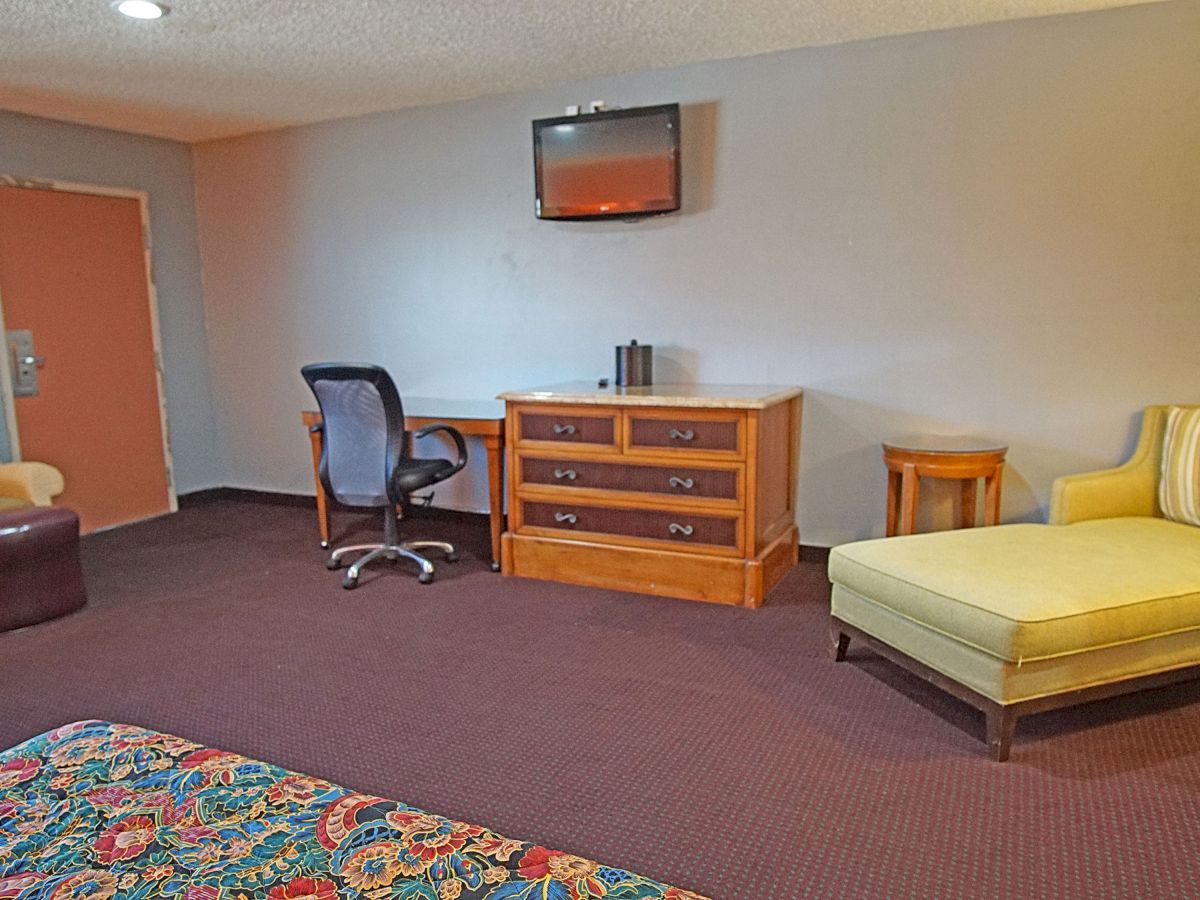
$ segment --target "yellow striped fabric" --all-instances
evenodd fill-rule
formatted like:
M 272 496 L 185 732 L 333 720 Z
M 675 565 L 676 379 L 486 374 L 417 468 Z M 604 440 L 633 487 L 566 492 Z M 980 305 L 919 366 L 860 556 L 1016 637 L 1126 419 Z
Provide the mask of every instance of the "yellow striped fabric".
M 1159 489 L 1159 503 L 1165 517 L 1174 521 L 1200 526 L 1200 407 L 1172 407 L 1168 413 L 1163 445 L 1162 468 Z

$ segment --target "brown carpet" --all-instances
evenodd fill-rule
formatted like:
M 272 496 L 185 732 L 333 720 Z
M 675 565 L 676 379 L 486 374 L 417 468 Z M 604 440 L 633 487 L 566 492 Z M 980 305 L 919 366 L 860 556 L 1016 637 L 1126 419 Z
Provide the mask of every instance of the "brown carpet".
M 985 757 L 982 716 L 858 647 L 845 665 L 826 659 L 828 588 L 819 551 L 793 571 L 760 611 L 752 611 L 500 577 L 488 571 L 485 518 L 435 512 L 414 528 L 460 542 L 465 558 L 426 588 L 401 571 L 373 575 L 352 593 L 324 568 L 310 509 L 225 498 L 191 505 L 178 515 L 89 537 L 84 545 L 91 604 L 68 618 L 0 636 L 0 746 L 6 747 L 64 722 L 89 717 L 134 723 L 235 751 L 584 855 L 721 898 L 864 897 L 1200 897 L 1200 685 L 1184 685 L 1029 718 L 1020 724 L 1011 762 L 998 766 Z M 376 518 L 341 513 L 334 528 L 368 537 Z

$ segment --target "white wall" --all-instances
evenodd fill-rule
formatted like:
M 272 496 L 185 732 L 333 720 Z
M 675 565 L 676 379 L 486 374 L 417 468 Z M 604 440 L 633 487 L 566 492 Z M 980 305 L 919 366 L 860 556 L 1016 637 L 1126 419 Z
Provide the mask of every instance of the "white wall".
M 1117 462 L 1130 446 L 1139 408 L 1150 401 L 1200 401 L 1200 4 L 1171 3 L 805 50 L 598 80 L 530 93 L 386 114 L 198 145 L 195 162 L 213 381 L 226 484 L 311 492 L 308 447 L 297 414 L 311 402 L 296 370 L 307 360 L 364 358 L 388 366 L 405 394 L 468 396 L 610 373 L 613 345 L 634 337 L 657 346 L 656 380 L 796 383 L 807 389 L 798 501 L 803 542 L 827 544 L 882 533 L 884 486 L 879 441 L 916 430 L 989 435 L 1012 445 L 1004 497 L 1005 519 L 1041 519 L 1056 475 Z M 533 216 L 530 120 L 594 98 L 625 106 L 674 101 L 684 103 L 684 213 L 636 224 L 539 222 Z M 451 505 L 480 509 L 486 505 L 482 470 L 443 494 Z M 936 515 L 948 514 L 949 491 L 934 491 Z
M 149 195 L 152 253 L 161 323 L 165 385 L 177 490 L 181 493 L 222 484 L 224 473 L 216 452 L 197 236 L 191 150 L 186 144 L 0 111 L 0 174 L 145 190 Z

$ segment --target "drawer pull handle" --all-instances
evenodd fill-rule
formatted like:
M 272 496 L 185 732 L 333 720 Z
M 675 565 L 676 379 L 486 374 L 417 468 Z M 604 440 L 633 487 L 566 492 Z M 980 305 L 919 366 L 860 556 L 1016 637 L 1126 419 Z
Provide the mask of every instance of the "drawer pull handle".
M 574 481 L 577 477 L 577 472 L 572 469 L 564 469 L 556 468 L 553 474 L 556 479 L 561 479 L 565 478 Z
M 681 487 L 685 489 L 692 489 L 695 483 L 693 478 L 680 478 L 676 476 L 671 476 L 669 480 L 669 485 L 672 487 Z
M 670 523 L 668 529 L 670 534 L 681 534 L 685 536 L 691 536 L 694 531 L 694 527 L 691 525 L 683 525 L 676 523 Z
M 554 434 L 574 435 L 576 431 L 576 427 L 572 424 L 555 424 L 553 427 Z
M 694 439 L 695 435 L 694 431 L 690 429 L 683 431 L 679 431 L 678 429 L 672 428 L 669 433 L 669 438 L 674 440 L 691 441 Z
M 577 521 L 577 514 L 569 513 L 556 512 L 553 517 L 557 523 L 562 523 L 575 524 Z

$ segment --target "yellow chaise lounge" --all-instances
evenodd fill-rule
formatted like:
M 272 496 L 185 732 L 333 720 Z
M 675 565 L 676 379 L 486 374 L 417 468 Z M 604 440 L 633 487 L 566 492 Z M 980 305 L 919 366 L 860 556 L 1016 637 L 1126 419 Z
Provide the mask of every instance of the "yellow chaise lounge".
M 1119 468 L 1059 478 L 1053 486 L 1049 524 L 1018 524 L 871 540 L 839 546 L 830 553 L 833 655 L 840 662 L 852 637 L 985 712 L 989 750 L 995 760 L 1006 760 L 1018 716 L 1200 676 L 1200 527 L 1164 518 L 1157 498 L 1168 406 L 1147 407 L 1139 441 L 1131 458 Z

